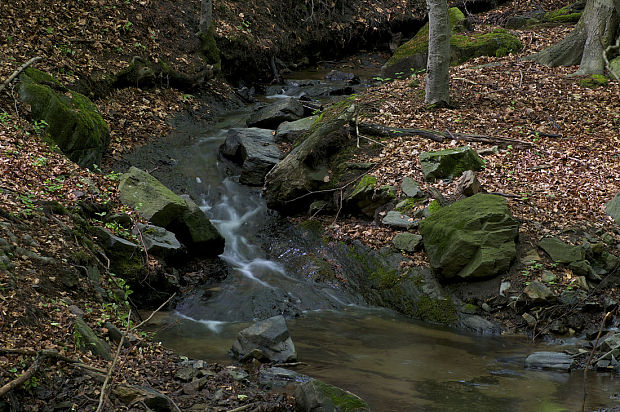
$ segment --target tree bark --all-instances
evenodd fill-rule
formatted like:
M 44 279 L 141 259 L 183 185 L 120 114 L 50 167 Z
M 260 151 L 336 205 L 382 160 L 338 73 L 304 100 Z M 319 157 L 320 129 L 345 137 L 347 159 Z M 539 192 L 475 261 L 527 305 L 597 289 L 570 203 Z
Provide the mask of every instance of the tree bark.
M 201 12 L 199 24 L 199 33 L 203 34 L 207 34 L 209 29 L 213 22 L 212 7 L 212 0 L 201 0 Z
M 450 54 L 450 30 L 447 0 L 427 0 L 427 5 L 429 12 L 429 47 L 427 65 L 425 96 L 425 103 L 437 106 L 444 106 L 449 104 L 449 76 Z
M 605 69 L 604 54 L 606 48 L 614 43 L 616 37 L 620 35 L 618 24 L 620 20 L 620 0 L 588 0 L 581 18 L 571 33 L 560 42 L 540 52 L 526 58 L 548 66 L 561 66 L 580 65 L 576 75 L 597 74 L 603 74 Z

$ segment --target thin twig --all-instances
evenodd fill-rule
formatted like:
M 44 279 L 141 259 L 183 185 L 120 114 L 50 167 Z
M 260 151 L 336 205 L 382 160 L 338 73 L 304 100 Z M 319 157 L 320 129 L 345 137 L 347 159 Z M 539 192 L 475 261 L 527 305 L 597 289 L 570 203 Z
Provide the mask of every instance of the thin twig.
M 0 348 L 0 353 L 11 354 L 16 354 L 30 356 L 35 356 L 39 355 L 50 358 L 60 360 L 66 362 L 75 367 L 90 370 L 96 372 L 105 374 L 107 371 L 104 369 L 99 368 L 82 363 L 80 360 L 73 359 L 63 355 L 59 354 L 56 350 L 50 349 L 46 349 L 39 351 L 15 348 L 16 349 L 8 348 Z
M 149 317 L 148 317 L 140 323 L 132 328 L 131 329 L 132 332 L 140 327 L 146 323 L 159 311 L 167 304 L 176 296 L 176 292 L 175 292 L 163 303 L 155 310 L 151 313 Z
M 227 411 L 230 412 L 240 412 L 248 409 L 255 405 L 253 404 L 248 404 L 243 406 Z
M 0 397 L 2 397 L 8 393 L 14 388 L 19 386 L 28 380 L 37 370 L 45 356 L 37 355 L 32 365 L 20 376 L 14 380 L 9 382 L 0 389 Z
M 8 79 L 4 81 L 2 85 L 0 85 L 0 92 L 6 88 L 8 84 L 12 81 L 24 70 L 29 66 L 34 63 L 39 61 L 43 58 L 41 58 L 40 55 L 29 60 L 17 69 Z
M 101 390 L 98 407 L 97 406 L 96 412 L 100 412 L 104 406 L 104 402 L 106 394 L 107 387 L 109 383 L 114 369 L 118 361 L 123 344 L 126 337 L 129 331 L 130 326 L 131 312 L 131 307 L 128 313 L 127 322 L 127 326 L 125 331 L 122 335 L 117 348 L 112 364 L 109 369 Z

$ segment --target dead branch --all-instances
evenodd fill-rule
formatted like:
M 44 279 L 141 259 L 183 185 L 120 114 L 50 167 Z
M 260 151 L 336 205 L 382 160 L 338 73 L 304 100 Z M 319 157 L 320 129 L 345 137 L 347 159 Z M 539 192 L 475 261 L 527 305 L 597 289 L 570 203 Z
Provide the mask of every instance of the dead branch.
M 34 63 L 39 61 L 43 58 L 41 58 L 40 55 L 29 60 L 17 69 L 11 76 L 0 85 L 0 92 L 6 88 L 8 84 L 12 81 L 23 71 L 28 67 Z
M 248 409 L 256 405 L 252 404 L 248 404 L 243 406 L 229 410 L 228 412 L 240 412 Z
M 38 351 L 17 348 L 13 349 L 9 348 L 0 348 L 0 353 L 11 354 L 23 355 L 30 356 L 42 356 L 47 358 L 56 359 L 66 362 L 73 366 L 92 371 L 105 374 L 107 370 L 84 364 L 79 360 L 70 358 L 66 356 L 59 354 L 56 350 L 50 349 L 46 349 Z
M 132 332 L 140 327 L 146 323 L 159 311 L 166 305 L 176 296 L 176 292 L 175 292 L 163 303 L 155 310 L 151 313 L 149 317 L 148 317 L 140 323 L 132 328 L 131 329 Z
M 127 323 L 127 327 L 122 335 L 117 348 L 112 364 L 109 369 L 103 384 L 100 395 L 99 402 L 96 412 L 100 412 L 104 406 L 104 402 L 106 394 L 107 387 L 109 383 L 114 369 L 119 358 L 120 352 L 122 348 L 125 339 L 128 333 L 130 328 L 131 312 L 131 307 L 128 312 Z
M 21 385 L 25 382 L 32 377 L 39 367 L 41 362 L 46 357 L 39 355 L 37 355 L 32 365 L 20 376 L 14 380 L 8 383 L 1 388 L 0 389 L 0 397 L 2 397 L 8 393 L 13 389 Z
M 417 136 L 429 139 L 440 143 L 447 139 L 461 140 L 468 142 L 477 142 L 489 144 L 497 144 L 505 147 L 509 145 L 516 147 L 528 147 L 533 146 L 531 142 L 515 139 L 503 137 L 496 137 L 484 135 L 457 133 L 453 133 L 449 131 L 443 132 L 433 130 L 405 128 L 394 128 L 381 125 L 365 123 L 359 123 L 359 130 L 361 133 L 390 138 L 406 136 Z

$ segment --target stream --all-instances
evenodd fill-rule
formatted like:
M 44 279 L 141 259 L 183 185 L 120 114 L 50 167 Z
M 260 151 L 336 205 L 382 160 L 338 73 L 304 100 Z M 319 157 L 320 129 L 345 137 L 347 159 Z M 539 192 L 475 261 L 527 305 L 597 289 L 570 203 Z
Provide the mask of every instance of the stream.
M 390 311 L 366 306 L 362 298 L 340 288 L 324 284 L 310 283 L 303 270 L 297 270 L 291 263 L 305 256 L 304 246 L 290 248 L 276 259 L 267 259 L 262 231 L 266 224 L 280 219 L 267 209 L 259 189 L 240 185 L 233 168 L 218 159 L 218 148 L 223 143 L 229 128 L 244 127 L 249 109 L 224 116 L 213 129 L 207 129 L 191 119 L 180 118 L 175 121 L 170 154 L 175 160 L 174 172 L 184 178 L 184 192 L 199 200 L 202 208 L 226 240 L 226 249 L 220 257 L 229 266 L 229 276 L 221 283 L 200 288 L 183 297 L 173 312 L 158 313 L 149 326 L 166 346 L 183 355 L 212 362 L 232 363 L 227 353 L 237 333 L 254 319 L 261 319 L 284 313 L 300 360 L 308 364 L 295 370 L 353 392 L 366 400 L 374 411 L 571 411 L 582 410 L 584 384 L 582 372 L 566 373 L 527 370 L 523 368 L 524 359 L 530 352 L 558 349 L 550 345 L 530 343 L 523 338 L 486 337 L 466 335 L 406 319 Z M 587 395 L 584 410 L 608 410 L 620 407 L 620 381 L 609 374 L 589 373 L 585 384 Z M 296 239 L 287 239 L 292 245 Z

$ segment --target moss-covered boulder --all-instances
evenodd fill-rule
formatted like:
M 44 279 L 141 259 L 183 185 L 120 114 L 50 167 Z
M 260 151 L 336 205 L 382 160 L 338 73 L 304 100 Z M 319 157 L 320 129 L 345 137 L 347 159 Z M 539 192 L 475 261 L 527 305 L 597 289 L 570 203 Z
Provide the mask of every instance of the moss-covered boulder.
M 465 15 L 457 8 L 451 8 L 449 12 L 451 32 L 451 65 L 459 64 L 475 57 L 484 56 L 503 56 L 521 50 L 522 45 L 518 38 L 502 29 L 498 29 L 492 32 L 484 34 L 475 34 L 471 36 L 457 34 L 465 31 Z M 381 74 L 383 78 L 406 77 L 413 71 L 425 69 L 427 63 L 429 27 L 427 22 L 412 39 L 400 46 L 382 68 Z
M 80 350 L 89 351 L 103 359 L 111 361 L 112 358 L 109 345 L 104 341 L 98 337 L 95 333 L 80 316 L 75 320 L 73 338 L 76 345 Z
M 592 89 L 608 85 L 608 78 L 603 75 L 597 74 L 593 74 L 585 77 L 578 81 L 581 87 L 588 88 Z
M 459 176 L 468 170 L 477 171 L 481 170 L 484 166 L 484 160 L 472 149 L 468 146 L 464 146 L 459 148 L 428 152 L 424 152 L 419 155 L 422 170 L 426 180 L 431 181 L 439 179 L 451 179 Z
M 620 225 L 620 191 L 615 197 L 606 204 L 606 214 L 612 217 L 617 225 Z
M 344 203 L 348 211 L 357 215 L 361 214 L 373 219 L 376 209 L 395 199 L 395 188 L 390 186 L 377 186 L 377 180 L 374 176 L 364 175 L 356 184 L 351 186 L 346 192 L 344 196 Z
M 298 411 L 309 412 L 313 411 L 332 412 L 355 412 L 370 411 L 368 404 L 356 395 L 352 393 L 328 384 L 316 379 L 313 379 L 298 386 L 295 391 L 296 407 Z
M 93 168 L 93 164 L 100 164 L 102 156 L 108 146 L 110 139 L 108 126 L 99 113 L 97 108 L 88 98 L 81 94 L 67 89 L 52 77 L 34 68 L 28 68 L 20 76 L 19 98 L 24 102 L 30 105 L 33 120 L 47 122 L 46 131 L 50 138 L 68 158 L 83 167 Z
M 202 211 L 191 199 L 185 199 L 177 195 L 148 173 L 135 167 L 131 167 L 129 171 L 121 176 L 119 187 L 119 198 L 123 203 L 136 209 L 148 220 L 155 225 L 162 227 L 174 233 L 183 244 L 188 247 L 189 251 L 195 254 L 207 256 L 215 256 L 223 252 L 224 244 L 224 239 Z
M 518 224 L 511 214 L 503 197 L 485 194 L 477 194 L 471 197 L 461 200 L 440 209 L 420 223 L 419 228 L 433 270 L 446 279 L 457 277 L 466 279 L 490 277 L 506 271 L 516 256 L 515 240 L 518 234 Z

